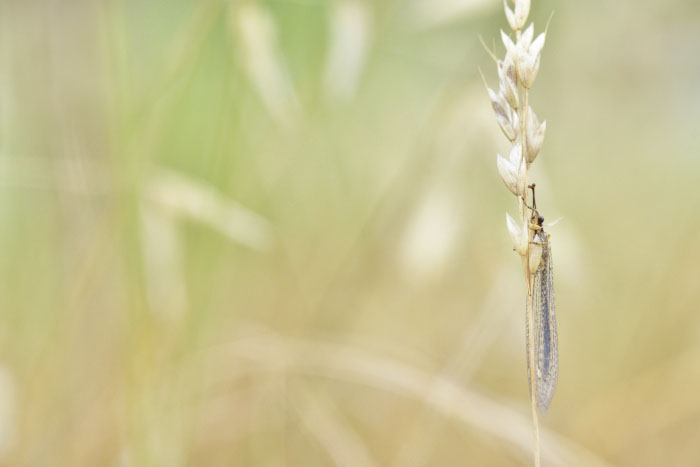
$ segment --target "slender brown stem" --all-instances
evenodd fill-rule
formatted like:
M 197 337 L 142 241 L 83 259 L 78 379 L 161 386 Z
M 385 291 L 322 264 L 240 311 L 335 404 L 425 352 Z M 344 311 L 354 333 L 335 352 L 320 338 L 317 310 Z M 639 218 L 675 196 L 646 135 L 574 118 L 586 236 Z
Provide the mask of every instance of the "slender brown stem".
M 537 410 L 536 377 L 533 297 L 533 276 L 530 272 L 529 261 L 534 235 L 533 227 L 528 229 L 528 246 L 526 254 L 522 256 L 522 262 L 527 289 L 526 315 L 527 327 L 527 349 L 529 384 L 533 431 L 533 454 L 535 467 L 540 467 L 540 448 L 539 425 Z M 527 145 L 526 120 L 529 110 L 529 99 L 528 90 L 519 82 L 518 89 L 520 105 L 517 110 L 520 124 L 520 142 L 522 149 L 522 157 L 527 157 Z M 519 204 L 521 219 L 524 225 L 530 225 L 530 218 L 528 210 L 528 193 L 526 188 L 524 194 L 519 197 Z M 530 164 L 526 162 L 525 187 L 529 176 Z M 520 41 L 521 31 L 515 29 L 516 42 Z
M 528 331 L 527 334 L 528 368 L 530 397 L 533 426 L 533 433 L 534 443 L 533 447 L 534 463 L 535 467 L 540 467 L 540 451 L 539 428 L 536 400 L 536 383 L 534 330 L 533 289 L 532 275 L 530 272 L 529 261 L 531 244 L 529 244 L 527 254 L 522 257 L 523 268 L 525 276 L 527 289 L 526 312 L 526 318 Z M 520 208 L 524 211 L 527 204 L 527 191 L 520 200 Z M 529 233 L 531 238 L 528 240 L 532 241 L 532 229 Z
M 538 417 L 536 403 L 536 385 L 534 341 L 534 321 L 532 301 L 533 296 L 532 291 L 532 287 L 529 287 L 526 308 L 528 331 L 529 368 L 530 378 L 529 376 L 531 410 L 533 423 L 534 443 L 534 463 L 535 467 L 540 467 L 540 451 L 539 428 Z
M 528 365 L 530 397 L 533 426 L 533 449 L 534 463 L 535 467 L 540 467 L 540 450 L 539 427 L 536 399 L 536 382 L 534 333 L 533 294 L 533 289 L 532 276 L 529 265 L 530 251 L 533 238 L 533 230 L 529 228 L 528 248 L 527 253 L 523 258 L 523 263 L 527 289 L 526 316 L 528 331 L 527 335 L 528 339 L 527 347 L 528 353 Z M 529 94 L 527 89 L 519 85 L 519 91 L 522 98 L 519 112 L 521 141 L 523 157 L 526 157 L 526 120 L 529 103 Z M 527 215 L 528 199 L 527 188 L 522 198 L 520 198 L 522 222 L 529 224 L 529 220 Z M 529 180 L 529 162 L 527 165 L 527 175 Z M 517 34 L 518 38 L 520 34 L 518 30 Z M 524 185 L 527 186 L 527 179 Z

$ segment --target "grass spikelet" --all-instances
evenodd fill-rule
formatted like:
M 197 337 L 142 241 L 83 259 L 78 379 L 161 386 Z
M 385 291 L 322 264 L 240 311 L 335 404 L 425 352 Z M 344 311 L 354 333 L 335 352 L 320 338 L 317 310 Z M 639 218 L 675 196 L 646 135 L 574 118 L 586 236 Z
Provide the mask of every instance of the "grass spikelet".
M 534 203 L 534 185 L 527 185 L 530 168 L 540 151 L 546 130 L 546 120 L 541 123 L 529 104 L 529 91 L 533 85 L 539 70 L 541 53 L 545 43 L 546 31 L 535 37 L 533 23 L 525 27 L 530 7 L 530 0 L 513 0 L 513 9 L 506 0 L 503 5 L 514 39 L 501 30 L 501 37 L 506 50 L 506 56 L 501 60 L 481 41 L 490 56 L 496 61 L 499 80 L 498 92 L 487 89 L 499 125 L 513 147 L 508 159 L 498 155 L 498 171 L 504 183 L 517 199 L 519 210 L 519 223 L 507 214 L 507 226 L 516 252 L 520 255 L 527 291 L 526 319 L 528 375 L 530 390 L 534 440 L 534 465 L 540 466 L 540 446 L 537 407 L 544 413 L 548 407 L 556 382 L 558 363 L 549 363 L 549 356 L 545 360 L 547 367 L 552 366 L 551 378 L 541 381 L 539 362 L 536 369 L 536 352 L 541 320 L 535 306 L 542 306 L 542 302 L 538 300 L 536 287 L 541 287 L 541 283 L 535 284 L 544 251 L 548 251 L 538 240 L 548 239 L 541 226 L 541 219 Z M 556 346 L 556 331 L 548 334 Z M 540 386 L 547 388 L 547 395 L 538 393 Z M 554 326 L 554 317 L 548 322 L 544 326 Z M 528 187 L 532 188 L 532 200 L 528 195 Z M 551 286 L 551 281 L 544 286 Z

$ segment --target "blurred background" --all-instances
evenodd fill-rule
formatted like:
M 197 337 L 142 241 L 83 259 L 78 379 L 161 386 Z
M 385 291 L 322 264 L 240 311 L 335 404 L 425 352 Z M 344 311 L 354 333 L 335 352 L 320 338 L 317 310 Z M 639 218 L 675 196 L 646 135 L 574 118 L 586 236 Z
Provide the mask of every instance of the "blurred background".
M 477 69 L 496 88 L 496 67 L 479 43 L 479 34 L 503 56 L 498 30 L 508 26 L 498 0 L 38 1 L 0 3 L 0 464 L 10 466 L 510 466 L 531 464 L 531 427 L 525 360 L 524 283 L 505 225 L 504 212 L 517 213 L 515 201 L 496 174 L 496 153 L 507 151 Z M 549 129 L 534 169 L 540 210 L 547 219 L 565 218 L 551 229 L 559 327 L 560 379 L 548 416 L 541 419 L 544 465 L 700 466 L 700 216 L 700 4 L 690 0 L 659 2 L 534 0 L 530 17 L 539 33 L 555 9 L 530 103 Z

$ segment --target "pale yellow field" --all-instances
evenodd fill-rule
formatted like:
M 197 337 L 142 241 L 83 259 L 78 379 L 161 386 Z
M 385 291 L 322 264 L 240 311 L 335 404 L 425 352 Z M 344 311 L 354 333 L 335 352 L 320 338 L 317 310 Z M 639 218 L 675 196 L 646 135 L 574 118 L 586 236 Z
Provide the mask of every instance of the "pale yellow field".
M 0 6 L 0 466 L 530 466 L 532 437 L 525 357 L 524 285 L 503 217 L 517 208 L 496 172 L 496 152 L 507 151 L 477 69 L 495 87 L 497 70 L 477 38 L 502 50 L 498 29 L 507 27 L 501 2 L 484 0 L 54 1 L 4 1 Z M 700 4 L 690 0 L 658 2 L 533 0 L 531 17 L 539 31 L 555 9 L 531 102 L 548 129 L 534 172 L 540 211 L 549 220 L 564 219 L 551 229 L 559 330 L 560 374 L 558 388 L 547 418 L 541 418 L 544 465 L 700 466 L 700 96 Z

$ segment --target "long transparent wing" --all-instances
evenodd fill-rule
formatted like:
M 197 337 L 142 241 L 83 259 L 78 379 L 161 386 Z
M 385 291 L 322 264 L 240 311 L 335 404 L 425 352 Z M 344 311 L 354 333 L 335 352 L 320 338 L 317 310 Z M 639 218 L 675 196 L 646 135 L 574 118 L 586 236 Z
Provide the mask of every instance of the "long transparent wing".
M 546 414 L 554 394 L 557 382 L 559 365 L 558 356 L 555 297 L 553 283 L 553 269 L 550 246 L 544 237 L 543 254 L 541 263 L 533 278 L 534 282 L 533 300 L 535 359 L 537 405 L 542 414 Z

